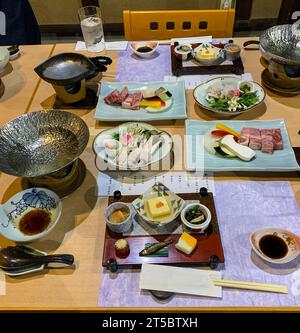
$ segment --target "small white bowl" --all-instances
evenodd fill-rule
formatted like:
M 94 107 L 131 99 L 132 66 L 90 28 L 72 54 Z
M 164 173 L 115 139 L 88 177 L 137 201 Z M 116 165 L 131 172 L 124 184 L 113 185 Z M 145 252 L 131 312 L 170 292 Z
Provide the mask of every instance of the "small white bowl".
M 138 56 L 142 58 L 149 58 L 156 50 L 159 44 L 158 42 L 148 41 L 144 41 L 140 42 L 134 42 L 130 43 L 130 47 L 133 52 Z M 140 52 L 137 50 L 141 47 L 147 47 L 151 48 L 151 51 L 147 52 Z
M 287 230 L 271 227 L 267 227 L 262 229 L 257 230 L 250 235 L 249 239 L 251 244 L 254 251 L 259 257 L 268 262 L 275 264 L 285 264 L 295 259 L 300 253 L 300 237 Z M 277 259 L 273 259 L 264 254 L 260 248 L 259 242 L 262 237 L 267 235 L 275 235 L 279 237 L 284 240 L 286 244 L 288 249 L 287 254 L 283 258 Z
M 192 203 L 187 205 L 186 205 L 184 209 L 182 210 L 181 215 L 181 219 L 184 225 L 189 229 L 194 232 L 201 232 L 201 233 L 205 231 L 211 222 L 211 213 L 209 209 L 205 206 L 199 203 Z M 200 207 L 201 211 L 202 211 L 206 218 L 206 220 L 202 223 L 198 224 L 194 224 L 187 221 L 185 217 L 186 212 L 192 208 L 194 207 Z
M 178 45 L 174 48 L 174 52 L 177 58 L 183 61 L 189 60 L 188 59 L 192 54 L 193 49 L 191 44 L 187 43 L 183 43 Z M 185 46 L 190 49 L 186 51 L 184 51 L 180 49 L 184 46 Z
M 231 43 L 229 43 L 224 46 L 225 53 L 226 59 L 226 60 L 230 60 L 232 61 L 238 59 L 240 56 L 241 51 L 241 47 L 237 44 Z M 236 50 L 232 51 L 229 49 L 235 46 Z
M 249 91 L 247 92 L 254 92 L 255 90 L 253 82 L 249 81 L 239 81 L 238 84 L 238 89 L 241 90 L 242 90 L 245 85 L 247 86 Z
M 105 211 L 104 216 L 107 226 L 112 232 L 119 233 L 123 233 L 127 231 L 131 228 L 133 221 L 133 208 L 129 204 L 121 202 L 115 202 L 108 206 Z M 124 221 L 120 223 L 114 223 L 109 220 L 109 216 L 115 211 L 123 208 L 124 210 L 124 208 L 129 210 L 129 214 L 128 218 Z
M 0 47 L 0 73 L 3 69 L 4 70 L 5 67 L 9 61 L 9 58 L 10 54 L 7 48 L 5 47 Z
M 2 217 L 0 223 L 0 234 L 8 239 L 18 242 L 29 242 L 46 236 L 55 226 L 58 222 L 60 218 L 62 210 L 62 206 L 61 201 L 57 194 L 45 188 L 32 188 L 23 191 L 16 194 L 0 207 Z M 51 212 L 51 221 L 47 229 L 40 233 L 33 235 L 26 235 L 21 232 L 18 227 L 18 224 L 22 217 L 28 212 L 34 209 L 42 209 Z

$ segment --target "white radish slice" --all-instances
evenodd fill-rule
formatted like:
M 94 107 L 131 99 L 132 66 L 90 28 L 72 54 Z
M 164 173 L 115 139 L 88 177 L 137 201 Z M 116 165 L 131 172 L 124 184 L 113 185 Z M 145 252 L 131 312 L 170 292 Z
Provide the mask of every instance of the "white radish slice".
M 101 147 L 99 148 L 104 148 L 105 146 L 105 142 L 106 140 L 110 140 L 112 139 L 111 135 L 105 134 L 102 135 L 98 137 L 100 138 L 96 141 L 97 146 Z
M 115 150 L 119 150 L 121 145 L 120 146 L 120 142 L 114 139 L 107 139 L 103 141 L 103 143 L 104 147 L 110 149 Z
M 112 159 L 114 159 L 116 156 L 118 152 L 119 151 L 115 149 L 105 148 L 105 152 L 108 157 Z

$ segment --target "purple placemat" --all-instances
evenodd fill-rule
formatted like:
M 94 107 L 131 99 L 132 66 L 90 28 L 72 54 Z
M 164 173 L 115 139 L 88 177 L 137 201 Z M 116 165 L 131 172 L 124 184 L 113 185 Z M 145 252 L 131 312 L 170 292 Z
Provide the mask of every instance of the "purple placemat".
M 137 56 L 133 53 L 129 47 L 124 51 L 119 52 L 117 71 L 116 77 L 116 81 L 123 82 L 142 82 L 163 81 L 165 75 L 171 75 L 171 64 L 170 49 L 170 45 L 159 45 L 155 52 L 154 52 L 150 58 L 141 58 Z
M 283 284 L 289 286 L 289 295 L 223 288 L 223 295 L 222 299 L 185 295 L 177 295 L 166 301 L 159 301 L 153 298 L 149 291 L 139 291 L 139 271 L 120 271 L 117 275 L 106 272 L 101 274 L 101 286 L 99 294 L 98 305 L 105 307 L 152 307 L 156 306 L 183 307 L 202 307 L 267 306 L 300 306 L 300 257 L 292 262 L 281 267 L 266 263 L 251 251 L 251 246 L 249 242 L 249 235 L 255 230 L 267 226 L 275 226 L 287 229 L 300 235 L 300 212 L 289 182 L 215 182 L 216 195 L 215 200 L 225 257 L 225 267 L 221 267 L 224 279 L 232 279 L 265 283 Z

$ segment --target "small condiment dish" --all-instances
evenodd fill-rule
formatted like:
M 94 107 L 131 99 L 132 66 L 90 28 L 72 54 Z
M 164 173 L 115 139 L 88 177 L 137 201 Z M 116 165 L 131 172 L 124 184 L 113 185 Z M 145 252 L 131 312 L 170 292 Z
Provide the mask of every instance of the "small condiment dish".
M 142 58 L 149 58 L 156 50 L 159 44 L 158 42 L 150 41 L 143 41 L 139 42 L 134 42 L 130 43 L 130 47 L 133 52 L 133 53 Z
M 240 56 L 241 51 L 241 47 L 237 44 L 231 43 L 229 43 L 224 46 L 226 60 L 234 61 L 235 60 L 239 58 Z
M 282 229 L 271 227 L 265 227 L 267 228 L 260 229 L 256 231 L 251 234 L 249 239 L 251 244 L 254 251 L 259 257 L 268 262 L 275 264 L 285 264 L 295 259 L 299 255 L 300 251 L 300 238 L 296 235 L 289 231 Z M 267 242 L 261 240 L 266 236 L 275 238 L 275 242 L 269 239 Z M 272 257 L 266 254 L 270 252 L 272 255 Z M 281 249 L 280 246 L 284 246 Z M 278 254 L 282 254 L 281 256 Z
M 0 47 L 0 72 L 2 72 L 9 61 L 10 53 L 6 47 Z
M 55 226 L 58 222 L 61 215 L 62 209 L 61 200 L 54 192 L 44 188 L 32 188 L 20 192 L 11 197 L 7 202 L 0 206 L 0 234 L 8 239 L 18 242 L 29 242 L 46 236 Z M 50 214 L 50 223 L 44 227 L 46 228 L 40 232 L 32 234 L 25 234 L 20 230 L 19 225 L 25 215 L 33 210 L 41 210 Z M 27 222 L 33 224 L 32 220 Z
M 127 231 L 131 228 L 133 221 L 133 217 L 134 213 L 133 208 L 129 204 L 121 202 L 116 202 L 111 204 L 105 209 L 104 216 L 107 227 L 113 232 L 118 233 L 123 233 Z M 123 210 L 125 209 L 129 213 L 128 217 L 122 222 L 118 223 L 116 222 L 112 222 L 109 218 L 110 215 L 115 211 L 119 210 Z
M 175 193 L 173 192 L 163 184 L 159 182 L 155 184 L 142 195 L 135 199 L 132 203 L 137 213 L 141 219 L 150 224 L 156 227 L 164 226 L 174 221 L 179 215 L 185 204 L 185 201 L 181 198 Z M 163 197 L 167 200 L 171 213 L 165 217 L 152 218 L 148 211 L 147 202 L 148 200 L 157 197 Z
M 189 230 L 193 232 L 202 233 L 207 229 L 211 222 L 211 213 L 209 209 L 205 206 L 199 203 L 190 203 L 192 204 L 187 204 L 184 208 L 181 213 L 181 219 L 183 223 L 188 229 Z M 199 207 L 204 216 L 205 216 L 205 220 L 201 223 L 192 223 L 187 220 L 186 217 L 187 212 L 195 207 Z
M 178 45 L 174 48 L 174 52 L 177 58 L 183 61 L 185 61 L 189 59 L 191 57 L 193 48 L 192 49 L 192 45 L 188 43 L 183 43 Z
M 255 90 L 253 82 L 249 81 L 239 81 L 238 83 L 238 87 L 236 87 L 240 90 L 250 93 L 250 92 L 254 92 Z
M 203 65 L 208 66 L 213 66 L 220 65 L 225 60 L 224 57 L 224 50 L 221 49 L 212 45 L 208 45 L 204 44 L 206 45 L 201 45 L 194 49 L 193 52 L 193 56 L 197 61 Z M 213 58 L 206 58 L 201 54 L 205 54 L 205 52 L 210 52 L 213 56 Z

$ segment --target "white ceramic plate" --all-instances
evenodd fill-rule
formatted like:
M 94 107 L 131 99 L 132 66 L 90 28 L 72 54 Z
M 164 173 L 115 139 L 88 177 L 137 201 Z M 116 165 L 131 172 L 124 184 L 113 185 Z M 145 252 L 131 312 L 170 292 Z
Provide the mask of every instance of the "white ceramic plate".
M 253 105 L 244 110 L 236 111 L 234 112 L 218 110 L 219 109 L 212 108 L 210 104 L 206 98 L 208 89 L 214 84 L 219 84 L 222 86 L 231 86 L 237 88 L 239 83 L 241 80 L 235 77 L 227 77 L 226 76 L 222 77 L 213 79 L 201 84 L 194 89 L 193 94 L 195 100 L 197 104 L 203 108 L 208 110 L 228 117 L 248 112 L 259 105 L 264 101 L 265 96 L 265 92 L 263 88 L 259 84 L 252 82 L 254 87 L 254 91 L 257 91 L 258 101 Z
M 103 131 L 96 136 L 93 145 L 93 149 L 98 159 L 98 156 L 102 160 L 107 162 L 111 167 L 116 168 L 120 168 L 123 170 L 138 170 L 158 162 L 166 157 L 171 152 L 173 145 L 173 141 L 170 135 L 166 132 L 156 128 L 150 124 L 139 122 L 128 122 L 130 123 L 125 123 L 119 126 Z M 149 130 L 154 130 L 159 131 L 162 138 L 163 138 L 163 142 L 153 155 L 151 160 L 147 163 L 136 168 L 132 168 L 126 167 L 128 168 L 121 167 L 116 163 L 115 163 L 114 159 L 110 158 L 106 155 L 105 150 L 100 143 L 104 137 L 113 137 L 113 134 L 120 132 L 121 127 L 123 132 L 125 130 L 129 127 L 134 127 L 143 128 Z M 99 170 L 97 161 L 96 160 L 96 164 Z

